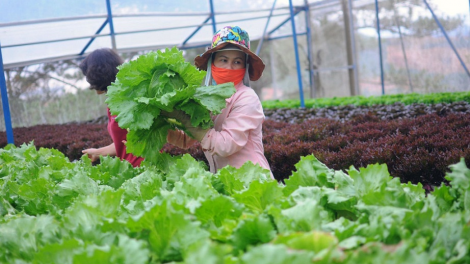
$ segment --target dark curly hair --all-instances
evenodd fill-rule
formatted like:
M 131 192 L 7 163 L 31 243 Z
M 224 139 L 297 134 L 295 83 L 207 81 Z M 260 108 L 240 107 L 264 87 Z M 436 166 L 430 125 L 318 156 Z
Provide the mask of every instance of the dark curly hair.
M 94 90 L 107 92 L 107 88 L 111 83 L 115 81 L 118 71 L 117 67 L 124 62 L 122 58 L 113 50 L 108 48 L 103 48 L 92 51 L 79 65 L 79 67 L 85 76 L 87 81 L 90 85 L 90 89 Z

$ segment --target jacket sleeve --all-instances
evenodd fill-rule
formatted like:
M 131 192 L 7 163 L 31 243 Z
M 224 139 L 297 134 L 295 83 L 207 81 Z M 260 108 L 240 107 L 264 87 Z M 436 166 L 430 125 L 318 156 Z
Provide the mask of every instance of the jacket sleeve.
M 232 108 L 222 124 L 221 131 L 217 131 L 211 128 L 201 141 L 201 145 L 204 151 L 208 151 L 211 155 L 216 154 L 222 157 L 226 157 L 232 155 L 244 147 L 250 139 L 250 131 L 263 124 L 264 119 L 264 115 L 260 100 L 254 91 L 250 89 L 235 99 Z
M 193 139 L 180 130 L 170 130 L 172 129 L 168 130 L 167 141 L 171 144 L 180 148 L 186 149 L 193 145 L 193 144 L 197 142 L 195 139 Z

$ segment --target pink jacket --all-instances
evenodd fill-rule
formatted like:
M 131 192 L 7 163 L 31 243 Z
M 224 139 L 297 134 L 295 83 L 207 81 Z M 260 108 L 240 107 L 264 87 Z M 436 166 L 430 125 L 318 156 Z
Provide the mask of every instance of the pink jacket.
M 222 168 L 228 165 L 238 168 L 248 161 L 258 164 L 262 167 L 271 170 L 265 155 L 262 140 L 262 124 L 265 118 L 261 103 L 258 96 L 252 88 L 245 86 L 242 82 L 235 86 L 237 92 L 226 100 L 227 104 L 220 114 L 215 117 L 214 123 L 214 127 L 207 132 L 201 142 L 202 148 L 209 163 L 211 172 L 216 173 L 218 169 Z M 197 142 L 190 138 L 186 135 L 177 131 L 170 130 L 167 139 L 169 143 L 182 148 L 186 148 Z

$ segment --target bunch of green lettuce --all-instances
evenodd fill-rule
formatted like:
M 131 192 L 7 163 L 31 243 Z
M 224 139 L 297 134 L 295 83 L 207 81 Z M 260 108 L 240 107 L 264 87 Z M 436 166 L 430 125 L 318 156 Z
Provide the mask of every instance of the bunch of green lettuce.
M 175 128 L 175 123 L 161 115 L 161 111 L 171 112 L 175 110 L 182 110 L 191 117 L 191 125 L 195 127 L 208 128 L 212 126 L 211 114 L 218 114 L 226 105 L 225 99 L 233 95 L 236 91 L 232 83 L 210 86 L 200 86 L 207 72 L 199 70 L 185 60 L 181 51 L 175 47 L 162 51 L 150 52 L 140 56 L 135 60 L 125 63 L 118 67 L 119 71 L 115 81 L 108 88 L 106 101 L 112 115 L 117 115 L 116 120 L 121 128 L 128 129 L 127 142 L 127 151 L 137 156 L 141 156 L 153 163 L 157 163 L 161 156 L 159 152 L 166 142 L 167 130 Z

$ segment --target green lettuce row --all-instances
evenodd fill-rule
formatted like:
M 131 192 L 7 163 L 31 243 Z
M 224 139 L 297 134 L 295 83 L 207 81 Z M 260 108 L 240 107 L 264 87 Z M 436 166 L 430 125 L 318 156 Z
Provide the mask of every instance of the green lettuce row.
M 290 178 L 282 184 L 270 179 L 269 171 L 248 162 L 239 169 L 227 167 L 213 175 L 189 155 L 171 158 L 172 166 L 165 172 L 147 164 L 135 170 L 129 163 L 112 158 L 102 158 L 100 165 L 94 167 L 86 156 L 76 163 L 69 163 L 60 152 L 48 149 L 37 149 L 31 144 L 16 148 L 10 146 L 0 151 L 0 262 L 11 263 L 213 263 L 468 263 L 470 246 L 468 238 L 470 234 L 470 171 L 463 160 L 452 166 L 446 177 L 450 184 L 441 186 L 427 195 L 421 185 L 402 183 L 389 175 L 386 165 L 377 164 L 357 169 L 353 167 L 344 172 L 330 169 L 311 155 L 302 158 Z
M 381 105 L 390 105 L 399 102 L 407 105 L 415 103 L 431 104 L 446 103 L 458 102 L 462 101 L 466 102 L 470 102 L 470 92 L 467 91 L 463 92 L 446 92 L 422 94 L 415 93 L 405 94 L 389 94 L 377 96 L 360 96 L 362 95 L 345 97 L 321 98 L 314 98 L 306 99 L 304 103 L 306 108 L 319 108 L 350 105 L 364 106 Z M 267 109 L 290 108 L 300 108 L 300 100 L 296 99 L 288 99 L 286 100 L 268 100 L 262 102 L 263 108 Z

